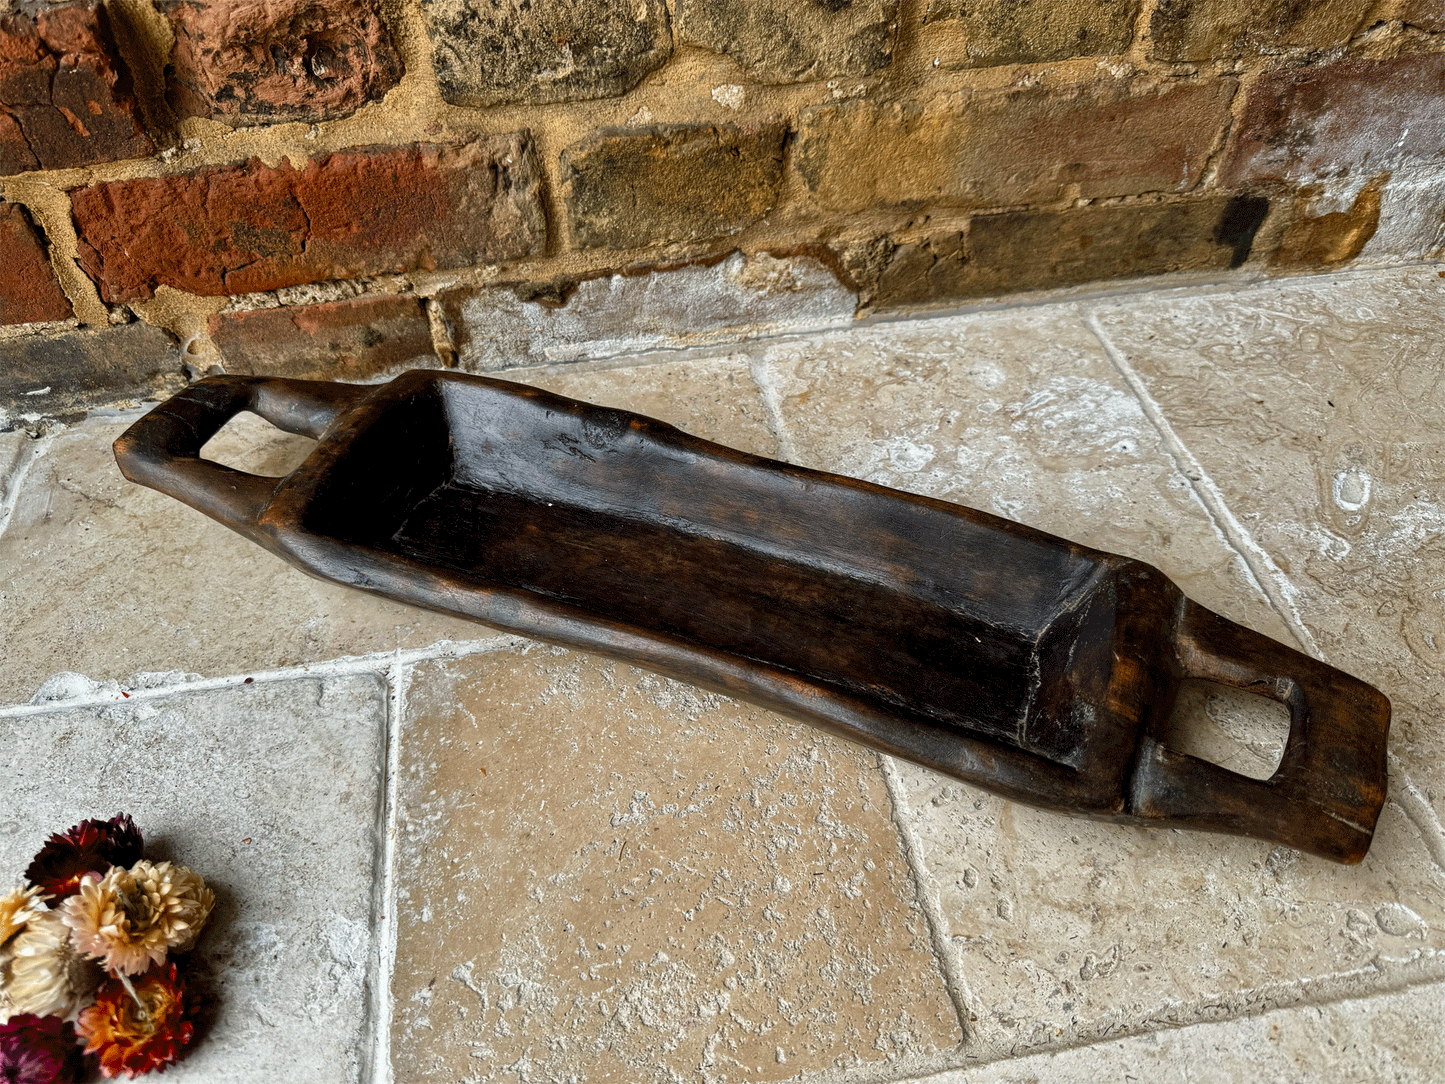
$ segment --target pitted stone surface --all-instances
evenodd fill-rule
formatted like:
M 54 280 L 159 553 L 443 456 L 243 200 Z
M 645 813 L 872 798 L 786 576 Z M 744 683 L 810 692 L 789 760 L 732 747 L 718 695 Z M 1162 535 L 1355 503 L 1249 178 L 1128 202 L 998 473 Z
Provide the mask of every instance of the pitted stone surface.
M 1113 55 L 1125 52 L 1133 38 L 1134 24 L 1139 12 L 1140 0 L 1049 0 L 1045 2 L 1009 0 L 928 0 L 924 16 L 926 24 L 948 24 L 965 35 L 962 55 L 951 58 L 948 67 L 981 66 L 1063 60 L 1071 57 Z
M 587 279 L 562 285 L 563 302 L 524 300 L 516 289 L 497 287 L 457 290 L 441 297 L 463 368 L 479 371 L 493 371 L 534 364 L 603 358 L 649 349 L 678 349 L 765 334 L 812 330 L 851 323 L 857 299 L 823 263 L 808 257 L 775 258 L 765 253 L 734 253 L 722 262 L 653 273 Z
M 680 0 L 678 7 L 678 34 L 682 41 L 731 56 L 751 78 L 767 83 L 789 83 L 868 73 L 889 65 L 897 33 L 898 0 L 777 0 L 763 5 L 746 0 Z
M 776 203 L 782 183 L 784 126 L 772 124 L 751 128 L 732 125 L 661 125 L 638 129 L 606 129 L 568 148 L 562 155 L 563 194 L 575 244 L 583 248 L 605 247 L 623 249 L 717 238 L 733 235 L 762 218 Z
M 662 0 L 502 0 L 498 3 L 481 0 L 423 0 L 422 11 L 432 43 L 433 57 L 443 97 L 452 104 L 485 106 L 514 103 L 536 104 L 602 98 L 624 94 L 672 56 L 673 40 L 667 6 Z
M 536 647 L 417 667 L 407 687 L 398 799 L 395 1006 L 391 1045 L 395 1078 L 413 1082 L 584 1076 L 594 1081 L 773 1081 L 824 1068 L 868 1065 L 948 1050 L 960 1037 L 958 1019 L 942 985 L 893 824 L 874 755 L 751 707 L 600 658 Z
M 348 115 L 366 103 L 380 98 L 399 81 L 404 69 L 374 0 L 359 3 L 326 0 L 165 0 L 163 7 L 176 37 L 168 68 L 170 101 L 180 115 L 207 116 L 242 124 L 292 120 L 320 121 Z
M 109 706 L 52 710 L 3 720 L 5 739 L 0 745 L 0 865 L 7 885 L 17 880 L 48 834 L 89 818 L 129 812 L 146 835 L 148 853 L 185 864 L 203 876 L 218 896 L 215 909 L 191 962 L 204 988 L 215 998 L 214 1019 L 182 1062 L 166 1072 L 166 1080 L 250 1084 L 288 1080 L 349 1084 L 362 1078 L 372 1039 L 367 1000 L 374 951 L 372 898 L 380 842 L 377 830 L 386 711 L 385 687 L 377 677 L 299 680 L 117 701 Z

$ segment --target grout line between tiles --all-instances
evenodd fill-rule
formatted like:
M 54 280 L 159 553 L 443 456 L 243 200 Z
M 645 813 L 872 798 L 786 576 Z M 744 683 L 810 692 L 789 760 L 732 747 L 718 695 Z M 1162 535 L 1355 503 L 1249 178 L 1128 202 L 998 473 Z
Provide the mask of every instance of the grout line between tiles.
M 391 1024 L 394 1008 L 391 987 L 395 964 L 397 939 L 395 866 L 401 729 L 406 697 L 413 671 L 412 664 L 396 664 L 386 672 L 388 690 L 385 751 L 383 761 L 383 798 L 380 810 L 378 872 L 374 882 L 374 912 L 377 916 L 372 993 L 369 1009 L 374 1039 L 371 1050 L 370 1084 L 392 1084 L 391 1045 Z
M 899 835 L 908 867 L 914 883 L 915 895 L 929 928 L 931 946 L 942 976 L 947 993 L 958 1017 L 962 1044 L 970 1043 L 974 1039 L 972 1022 L 977 1016 L 974 997 L 967 981 L 960 955 L 955 949 L 948 931 L 948 924 L 923 855 L 922 842 L 913 824 L 912 811 L 895 758 L 879 753 L 879 760 L 891 804 L 891 818 Z
M 768 417 L 769 427 L 778 444 L 780 458 L 789 463 L 798 463 L 797 450 L 786 422 L 782 409 L 781 395 L 765 360 L 755 355 L 750 355 L 748 359 L 749 373 L 764 402 Z
M 1241 557 L 1271 606 L 1279 615 L 1303 649 L 1315 658 L 1321 657 L 1317 643 L 1303 621 L 1296 604 L 1297 590 L 1270 556 L 1254 539 L 1229 508 L 1222 492 L 1178 435 L 1141 378 L 1105 331 L 1093 310 L 1086 310 L 1083 320 L 1100 343 L 1106 354 L 1139 402 L 1146 417 L 1159 434 L 1167 451 L 1228 543 Z
M 58 434 L 54 431 L 47 431 L 44 435 L 29 441 L 28 447 L 24 445 L 0 482 L 0 538 L 4 535 L 18 502 L 25 479 L 33 466 L 46 452 Z
M 1441 870 L 1445 870 L 1445 830 L 1432 804 L 1419 789 L 1393 751 L 1387 750 L 1388 761 L 1395 786 L 1391 787 L 1388 800 L 1395 803 L 1421 834 L 1422 840 L 1432 859 Z
M 1123 1026 L 1109 1033 L 1053 1044 L 1044 1044 L 1014 1051 L 996 1051 L 966 1062 L 895 1079 L 890 1084 L 967 1084 L 955 1074 L 1023 1058 L 1053 1055 L 1147 1036 L 1162 1031 L 1180 1031 L 1240 1021 L 1247 1018 L 1266 1019 L 1273 1014 L 1352 1001 L 1366 1001 L 1399 994 L 1418 988 L 1436 986 L 1445 997 L 1445 955 L 1434 955 L 1407 965 L 1397 981 L 1353 992 L 1346 988 L 1354 975 L 1321 977 L 1254 991 L 1267 999 L 1296 990 L 1305 995 L 1291 999 L 1281 999 L 1275 1004 L 1264 1003 L 1228 1005 L 1226 1014 L 1218 1015 L 1219 1000 L 1208 999 L 1176 1007 L 1196 1013 L 1195 1018 L 1180 1022 L 1141 1021 L 1137 1026 Z M 1324 987 L 1319 994 L 1312 994 L 1311 986 Z
M 208 691 L 256 683 L 282 682 L 308 677 L 333 677 L 375 673 L 396 667 L 438 659 L 459 659 L 504 649 L 523 641 L 522 637 L 501 634 L 473 641 L 440 641 L 428 647 L 352 656 L 268 670 L 260 670 L 211 678 L 172 682 L 153 687 L 125 689 L 115 681 L 104 682 L 105 688 L 92 694 L 0 707 L 0 719 L 21 718 L 66 710 L 136 702 L 167 697 L 180 693 Z

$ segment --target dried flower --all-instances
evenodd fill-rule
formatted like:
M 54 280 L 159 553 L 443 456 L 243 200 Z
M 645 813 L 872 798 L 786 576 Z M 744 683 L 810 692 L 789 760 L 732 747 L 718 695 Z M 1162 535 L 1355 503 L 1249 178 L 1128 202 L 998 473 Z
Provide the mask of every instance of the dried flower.
M 0 898 L 0 946 L 4 946 L 17 934 L 22 931 L 30 920 L 46 910 L 41 904 L 47 897 L 41 895 L 42 890 L 38 885 L 25 888 L 19 888 Z
M 125 980 L 110 979 L 99 989 L 95 1004 L 81 1012 L 77 1026 L 87 1054 L 98 1054 L 104 1076 L 113 1078 L 123 1072 L 132 1078 L 141 1073 L 161 1069 L 173 1063 L 194 1034 L 193 1020 L 199 1001 L 189 993 L 175 963 L 151 969 L 133 983 L 132 990 L 126 988 Z
M 215 897 L 202 878 L 187 867 L 168 862 L 154 863 L 143 860 L 134 865 L 130 871 L 138 890 L 143 893 L 154 924 L 163 932 L 167 946 L 174 951 L 187 951 L 193 946 L 214 905 Z
M 107 970 L 123 975 L 135 975 L 165 959 L 167 949 L 166 930 L 156 921 L 158 917 L 145 893 L 128 870 L 115 867 L 98 881 L 92 873 L 82 878 L 78 892 L 62 902 L 60 916 L 70 929 L 73 942 L 80 951 L 99 960 Z
M 70 1023 L 57 1017 L 23 1014 L 0 1025 L 0 1082 L 7 1084 L 71 1084 L 80 1078 L 82 1067 L 82 1058 L 75 1031 Z
M 26 879 L 61 900 L 78 892 L 81 879 L 87 874 L 103 875 L 113 866 L 129 867 L 141 858 L 143 847 L 142 834 L 128 815 L 119 814 L 108 821 L 93 819 L 87 820 L 63 833 L 52 835 L 25 871 Z
M 10 945 L 11 958 L 4 988 L 10 1013 L 66 1016 L 75 1011 L 96 986 L 101 976 L 99 969 L 72 945 L 71 932 L 57 911 L 44 911 L 31 920 Z

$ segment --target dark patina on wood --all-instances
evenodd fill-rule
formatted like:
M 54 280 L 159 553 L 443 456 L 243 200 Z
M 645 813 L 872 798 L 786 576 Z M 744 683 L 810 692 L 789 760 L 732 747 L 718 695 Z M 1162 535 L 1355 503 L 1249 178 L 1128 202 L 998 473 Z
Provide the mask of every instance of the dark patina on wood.
M 1363 858 L 1385 798 L 1389 700 L 1364 682 L 1199 607 L 1152 565 L 1091 549 L 976 510 L 745 454 L 685 434 L 665 423 L 503 381 L 447 372 L 413 371 L 381 387 L 250 377 L 204 379 L 149 413 L 115 443 L 126 477 L 175 496 L 319 577 L 537 638 L 609 654 L 760 703 L 1031 805 L 1134 824 L 1215 830 L 1263 838 L 1347 863 Z M 1168 747 L 1169 721 L 1181 681 L 1205 678 L 1280 701 L 1291 711 L 1291 731 L 1275 775 L 1255 780 Z M 200 458 L 201 447 L 243 409 L 320 442 L 304 464 L 285 479 L 256 477 Z

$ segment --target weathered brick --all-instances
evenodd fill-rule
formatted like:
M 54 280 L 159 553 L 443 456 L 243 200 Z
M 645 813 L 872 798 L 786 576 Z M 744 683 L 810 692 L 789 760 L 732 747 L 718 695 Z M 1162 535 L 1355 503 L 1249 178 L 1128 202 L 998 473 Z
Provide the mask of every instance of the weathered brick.
M 1161 204 L 1095 205 L 1061 211 L 1025 211 L 975 216 L 965 232 L 954 231 L 895 247 L 872 298 L 876 308 L 885 309 L 934 304 L 977 297 L 1179 271 L 1238 267 L 1249 257 L 1256 233 L 1266 216 L 1269 201 L 1257 196 L 1221 196 Z
M 401 77 L 404 67 L 374 1 L 357 3 L 343 0 L 166 0 L 164 10 L 176 35 L 168 69 L 168 99 L 179 114 L 212 117 L 240 124 L 279 120 L 322 120 L 349 115 L 362 105 L 382 97 Z
M 621 95 L 667 61 L 673 50 L 672 30 L 665 0 L 422 0 L 422 11 L 431 41 L 435 67 L 443 98 L 455 104 L 476 106 L 585 100 Z
M 67 168 L 151 154 L 155 147 L 142 128 L 128 72 L 111 45 L 109 19 L 98 2 L 26 7 L 0 14 L 0 175 L 35 169 Z
M 164 330 L 139 322 L 113 327 L 77 330 L 61 335 L 0 340 L 0 428 L 15 425 L 24 414 L 51 416 L 75 414 L 90 408 L 126 400 L 154 397 L 179 390 L 186 382 L 176 342 Z
M 1386 60 L 1349 59 L 1317 67 L 1266 72 L 1250 91 L 1233 146 L 1223 170 L 1223 183 L 1231 187 L 1256 182 L 1302 183 L 1350 174 L 1371 175 L 1422 159 L 1436 159 L 1445 153 L 1445 55 L 1433 54 Z
M 795 159 L 806 185 L 826 209 L 853 213 L 881 205 L 978 207 L 1025 204 L 1056 199 L 1072 184 L 1087 198 L 1188 190 L 1195 185 L 1223 126 L 1236 84 L 1230 79 L 1198 83 L 1173 82 L 1132 87 L 1125 83 L 1018 89 L 955 98 L 945 105 L 878 103 L 861 100 L 816 107 L 803 114 Z
M 1271 261 L 1277 267 L 1321 268 L 1342 264 L 1356 257 L 1375 234 L 1380 222 L 1383 193 L 1390 175 L 1383 174 L 1365 183 L 1348 209 L 1313 214 L 1308 200 L 1300 200 Z
M 6 203 L 0 205 L 0 325 L 64 319 L 72 315 L 72 307 L 60 287 L 50 263 L 41 237 L 22 206 Z
M 775 204 L 782 178 L 784 128 L 773 124 L 751 129 L 734 126 L 682 125 L 605 130 L 565 150 L 562 157 L 565 203 L 575 243 L 580 247 L 628 248 L 707 239 L 733 234 L 760 219 Z
M 1130 44 L 1140 5 L 1139 0 L 982 0 L 929 0 L 925 13 L 926 24 L 954 23 L 966 36 L 961 56 L 948 66 L 983 66 L 1060 60 L 1080 56 L 1114 55 L 1124 52 Z
M 209 319 L 210 332 L 221 353 L 228 373 L 359 381 L 412 364 L 436 365 L 429 321 L 420 299 L 414 296 L 375 296 L 302 306 L 217 314 Z
M 148 298 L 161 283 L 202 295 L 241 293 L 359 275 L 509 261 L 536 252 L 545 241 L 545 220 L 540 204 L 540 176 L 529 135 L 515 133 L 456 144 L 357 148 L 310 160 L 299 170 L 284 162 L 274 169 L 257 160 L 179 175 L 102 183 L 73 191 L 72 206 L 80 237 L 80 262 L 108 302 Z
M 1407 0 L 1401 17 L 1405 23 L 1433 33 L 1445 32 L 1445 0 Z
M 758 3 L 753 0 L 677 0 L 678 35 L 682 41 L 730 56 L 754 79 L 768 83 L 787 83 L 872 72 L 890 64 L 896 36 L 898 0 L 774 0 L 770 3 Z
M 1161 0 L 1150 21 L 1153 55 L 1164 60 L 1197 62 L 1263 52 L 1296 49 L 1327 49 L 1346 43 L 1361 26 L 1377 4 L 1376 0 Z

